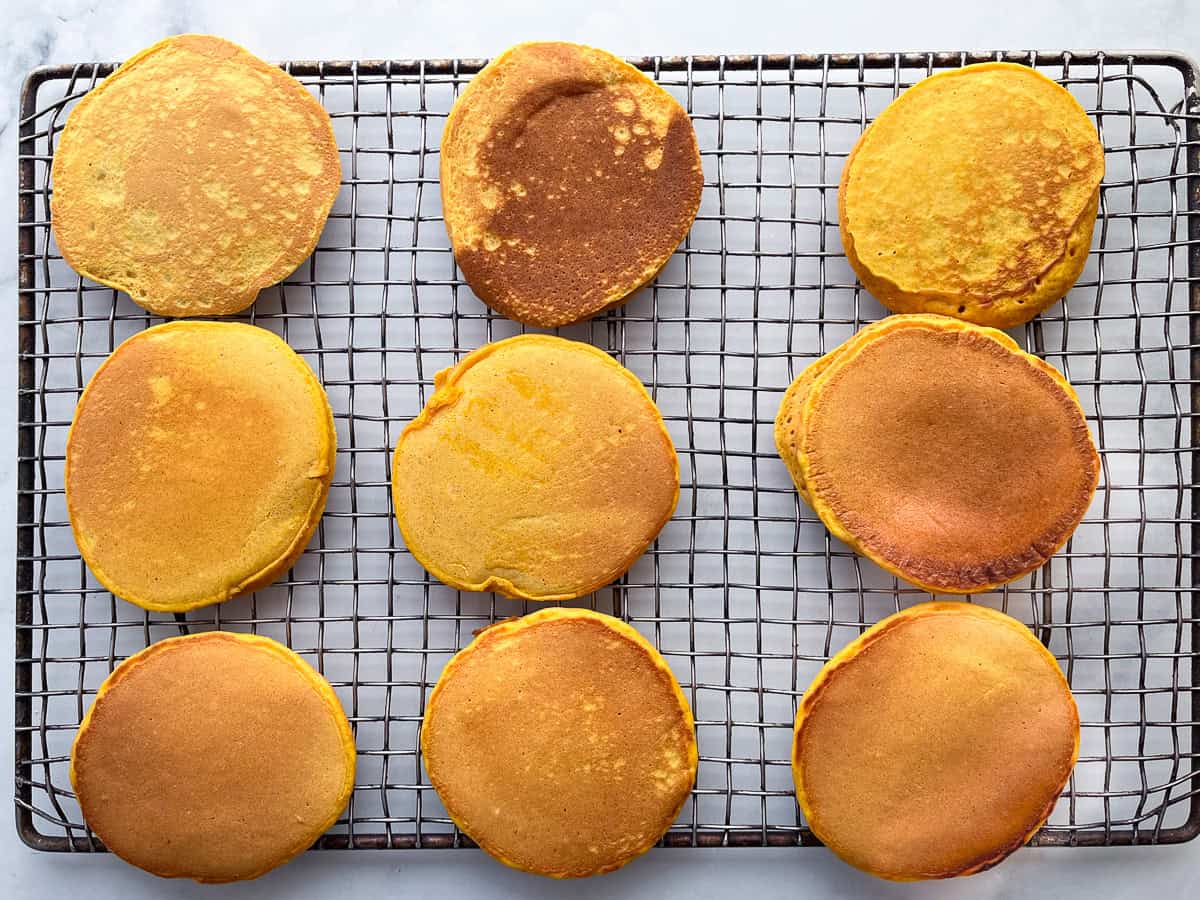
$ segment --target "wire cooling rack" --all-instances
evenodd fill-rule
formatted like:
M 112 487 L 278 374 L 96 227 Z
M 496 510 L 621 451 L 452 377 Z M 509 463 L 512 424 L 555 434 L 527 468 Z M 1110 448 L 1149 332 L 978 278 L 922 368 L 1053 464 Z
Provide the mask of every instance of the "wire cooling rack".
M 885 614 L 927 599 L 835 542 L 796 494 L 773 448 L 772 421 L 783 391 L 796 372 L 885 311 L 857 286 L 839 246 L 835 190 L 844 159 L 866 124 L 906 86 L 941 68 L 1001 57 L 1037 66 L 1071 90 L 1095 118 L 1108 164 L 1092 254 L 1070 297 L 1014 335 L 1063 371 L 1078 388 L 1104 462 L 1097 499 L 1070 544 L 1041 570 L 997 592 L 973 598 L 1028 622 L 1062 661 L 1083 719 L 1081 762 L 1036 844 L 1118 844 L 1187 841 L 1200 831 L 1196 665 L 1198 638 L 1195 430 L 1200 324 L 1200 118 L 1195 65 L 1180 56 L 1153 53 L 1043 52 L 664 58 L 634 60 L 683 102 L 695 120 L 706 178 L 699 218 L 686 242 L 653 284 L 615 312 L 560 332 L 607 349 L 642 378 L 662 409 L 681 457 L 682 493 L 676 516 L 625 579 L 579 603 L 620 615 L 652 639 L 671 664 L 696 713 L 700 760 L 696 789 L 664 842 L 668 846 L 816 844 L 795 803 L 788 763 L 797 698 L 830 655 Z M 353 723 L 359 753 L 357 784 L 345 815 L 318 847 L 464 847 L 425 776 L 416 739 L 424 706 L 443 665 L 481 626 L 531 608 L 496 596 L 459 593 L 430 579 L 402 546 L 389 504 L 389 449 L 431 392 L 433 374 L 476 347 L 521 330 L 477 301 L 455 268 L 440 212 L 437 146 L 452 101 L 482 60 L 285 64 L 329 109 L 341 149 L 345 182 L 318 250 L 284 285 L 266 290 L 243 318 L 277 332 L 309 361 L 330 393 L 340 446 L 328 509 L 309 550 L 285 579 L 253 595 L 176 617 L 144 612 L 110 595 L 87 573 L 70 535 L 63 497 L 63 451 L 73 408 L 88 378 L 120 339 L 157 322 L 122 294 L 79 278 L 62 262 L 49 227 L 50 163 L 70 107 L 114 67 L 96 64 L 38 69 L 25 84 L 20 131 L 20 295 L 16 729 L 17 828 L 28 845 L 47 850 L 100 850 L 82 819 L 67 776 L 70 742 L 99 684 L 120 660 L 157 639 L 216 627 L 271 635 L 299 651 L 333 682 Z

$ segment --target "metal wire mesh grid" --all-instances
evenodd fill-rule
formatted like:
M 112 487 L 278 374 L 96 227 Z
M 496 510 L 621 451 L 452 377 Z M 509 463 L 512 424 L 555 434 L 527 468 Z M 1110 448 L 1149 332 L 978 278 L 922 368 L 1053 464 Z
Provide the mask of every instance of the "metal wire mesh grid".
M 677 515 L 622 582 L 578 603 L 620 615 L 651 638 L 668 659 L 695 710 L 701 761 L 695 791 L 664 843 L 670 846 L 815 844 L 794 800 L 788 762 L 795 702 L 828 656 L 885 614 L 928 598 L 860 559 L 830 536 L 798 497 L 772 447 L 771 424 L 784 388 L 802 367 L 885 311 L 857 285 L 839 246 L 835 191 L 842 163 L 864 126 L 905 87 L 940 68 L 1000 57 L 1035 65 L 1068 87 L 1095 119 L 1107 150 L 1107 167 L 1093 252 L 1070 297 L 1014 336 L 1065 372 L 1078 389 L 1101 449 L 1104 470 L 1096 502 L 1070 544 L 1042 571 L 976 600 L 1029 622 L 1062 662 L 1079 702 L 1084 727 L 1080 763 L 1037 844 L 1180 842 L 1200 832 L 1194 664 L 1200 630 L 1193 478 L 1200 262 L 1200 117 L 1192 63 L 1172 55 L 1043 52 L 672 58 L 635 60 L 685 103 L 696 125 L 706 175 L 701 213 L 687 241 L 655 282 L 619 310 L 559 333 L 602 346 L 642 378 L 661 407 L 680 454 L 683 485 Z M 354 726 L 359 754 L 358 782 L 345 816 L 319 847 L 441 847 L 470 845 L 451 824 L 423 772 L 416 738 L 425 702 L 444 663 L 482 626 L 530 607 L 500 598 L 456 592 L 431 580 L 402 547 L 389 505 L 389 449 L 431 391 L 433 374 L 481 344 L 522 330 L 483 307 L 460 279 L 440 217 L 437 147 L 452 100 L 482 60 L 285 64 L 329 109 L 342 152 L 344 186 L 318 250 L 284 285 L 267 289 L 243 318 L 279 333 L 310 362 L 329 392 L 338 431 L 339 457 L 328 509 L 310 548 L 285 579 L 258 593 L 179 617 L 146 613 L 109 595 L 86 571 L 70 535 L 63 497 L 62 457 L 73 408 L 90 375 L 121 339 L 158 321 L 117 292 L 80 279 L 61 261 L 49 225 L 50 162 L 69 109 L 113 67 L 93 64 L 37 70 L 24 86 L 20 140 L 20 335 L 16 734 L 17 829 L 31 846 L 52 850 L 100 849 L 78 812 L 68 777 L 69 743 L 100 682 L 120 660 L 163 636 L 218 627 L 276 636 L 311 660 L 334 683 Z

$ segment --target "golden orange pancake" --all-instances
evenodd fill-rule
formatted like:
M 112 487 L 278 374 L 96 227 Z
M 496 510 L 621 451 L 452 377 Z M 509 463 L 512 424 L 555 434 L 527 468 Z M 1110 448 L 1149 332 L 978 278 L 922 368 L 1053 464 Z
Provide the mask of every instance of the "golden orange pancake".
M 441 143 L 440 174 L 445 221 L 457 261 L 473 291 L 494 310 L 526 324 L 552 328 L 580 321 L 620 304 L 657 274 L 689 231 L 700 204 L 703 176 L 695 132 L 681 104 L 641 72 L 607 52 L 568 42 L 521 43 L 500 55 L 472 79 L 452 109 Z
M 190 34 L 167 38 L 133 56 L 79 102 L 69 117 L 53 159 L 52 223 L 57 244 L 67 262 L 82 275 L 128 293 L 136 303 L 161 316 L 228 315 L 250 306 L 261 289 L 288 276 L 314 250 L 340 185 L 340 162 L 329 116 L 300 82 L 234 44 L 215 36 Z
M 917 83 L 888 106 L 863 134 L 844 166 L 839 192 L 839 223 L 846 256 L 864 286 L 894 312 L 952 314 L 979 324 L 1005 328 L 1025 322 L 1061 298 L 1079 278 L 1090 246 L 1105 158 L 1094 125 L 1070 92 L 1031 68 L 1009 63 L 986 63 L 940 73 Z
M 997 864 L 1033 836 L 1051 813 L 1078 757 L 1080 728 L 1077 707 L 1056 660 L 1023 624 L 999 612 L 964 602 L 922 603 L 880 621 L 834 656 L 805 693 L 797 713 L 793 749 L 793 771 L 799 803 L 811 830 L 845 862 L 881 878 L 904 881 L 969 875 Z
M 68 437 L 65 468 L 66 501 L 71 525 L 82 556 L 97 579 L 116 595 L 149 610 L 178 612 L 225 600 L 271 583 L 301 556 L 324 509 L 334 469 L 336 440 L 331 410 L 322 387 L 307 364 L 278 337 L 262 328 L 240 323 L 178 321 L 148 329 L 124 341 L 96 372 L 79 401 Z
M 1061 374 L 1041 360 L 1022 351 L 1003 333 L 944 316 L 892 316 L 865 330 L 802 374 L 785 395 L 776 424 L 777 447 L 801 492 L 833 534 L 892 573 L 932 592 L 965 593 L 984 591 L 1017 578 L 1043 564 L 1067 541 L 1089 506 L 1099 477 L 1099 460 L 1076 395 Z
M 436 577 L 459 590 L 500 592 L 508 597 L 535 600 L 564 600 L 584 595 L 616 580 L 643 554 L 672 515 L 679 497 L 679 468 L 675 451 L 659 411 L 636 376 L 596 347 L 547 335 L 526 334 L 485 346 L 435 377 L 435 390 L 421 414 L 404 429 L 394 453 L 392 490 L 398 523 L 410 552 Z
M 429 700 L 421 733 L 421 748 L 428 777 L 456 825 L 492 856 L 513 868 L 557 878 L 583 877 L 615 870 L 653 846 L 677 817 L 695 780 L 698 756 L 690 707 L 665 661 L 648 641 L 620 619 L 583 609 L 549 608 L 486 628 L 447 664 Z
M 297 654 L 269 638 L 215 631 L 160 641 L 123 662 L 102 684 L 72 746 L 70 778 L 87 823 L 108 849 L 135 866 L 162 877 L 187 877 L 202 882 L 226 882 L 257 877 L 299 855 L 333 824 L 351 796 L 355 769 L 355 743 L 341 704 L 329 684 Z

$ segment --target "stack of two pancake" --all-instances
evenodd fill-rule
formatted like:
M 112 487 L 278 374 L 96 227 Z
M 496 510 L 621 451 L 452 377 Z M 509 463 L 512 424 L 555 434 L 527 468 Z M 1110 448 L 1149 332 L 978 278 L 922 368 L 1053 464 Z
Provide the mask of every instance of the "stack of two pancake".
M 776 445 L 801 494 L 834 535 L 887 570 L 931 592 L 973 593 L 1004 584 L 1042 565 L 1070 536 L 1088 507 L 1098 479 L 1099 461 L 1077 396 L 1057 370 L 1021 349 L 1005 333 L 939 315 L 893 316 L 865 328 L 845 344 L 810 365 L 787 390 L 776 421 Z

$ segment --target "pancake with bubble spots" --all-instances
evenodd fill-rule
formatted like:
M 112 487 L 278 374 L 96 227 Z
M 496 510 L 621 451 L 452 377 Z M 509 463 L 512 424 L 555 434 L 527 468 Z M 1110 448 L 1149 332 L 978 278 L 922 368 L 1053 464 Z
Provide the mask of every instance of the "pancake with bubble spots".
M 337 146 L 328 114 L 297 80 L 234 44 L 212 35 L 179 35 L 137 53 L 82 99 L 69 117 L 53 161 L 52 223 L 56 241 L 66 261 L 83 276 L 128 293 L 140 306 L 162 316 L 227 315 L 253 304 L 260 290 L 287 277 L 315 248 L 337 193 L 341 175 Z
M 526 43 L 508 50 L 474 77 L 452 109 L 442 141 L 440 171 L 445 219 L 457 262 L 475 293 L 496 311 L 531 326 L 556 327 L 587 319 L 622 302 L 659 272 L 689 231 L 700 204 L 703 176 L 695 132 L 687 113 L 672 96 L 634 67 L 603 51 L 568 43 Z

